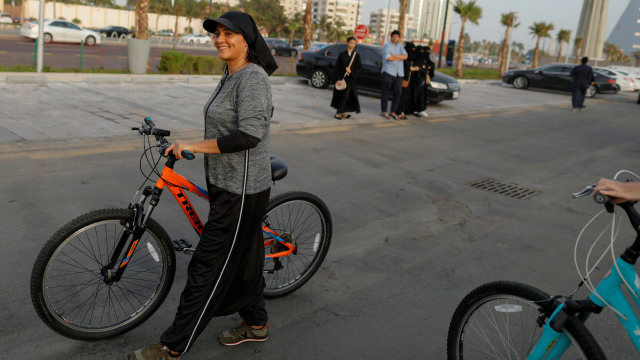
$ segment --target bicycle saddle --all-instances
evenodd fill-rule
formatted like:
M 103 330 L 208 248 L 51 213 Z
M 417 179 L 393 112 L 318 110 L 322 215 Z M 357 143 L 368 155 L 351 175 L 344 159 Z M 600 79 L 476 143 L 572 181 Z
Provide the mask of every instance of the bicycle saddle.
M 275 181 L 283 179 L 287 174 L 287 166 L 283 159 L 277 156 L 273 155 L 270 156 L 271 165 L 272 181 L 276 182 Z

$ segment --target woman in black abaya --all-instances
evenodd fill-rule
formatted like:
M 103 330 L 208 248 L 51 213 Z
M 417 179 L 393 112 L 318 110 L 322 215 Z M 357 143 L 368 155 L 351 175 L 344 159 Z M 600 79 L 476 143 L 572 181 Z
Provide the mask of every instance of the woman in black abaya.
M 353 112 L 360 113 L 360 106 L 355 84 L 361 69 L 361 62 L 359 54 L 355 51 L 356 41 L 355 37 L 350 37 L 346 40 L 348 45 L 347 50 L 339 54 L 336 64 L 336 79 L 339 80 L 343 78 L 346 82 L 346 89 L 340 90 L 334 89 L 331 106 L 336 109 L 335 119 L 340 119 L 352 117 L 347 112 Z
M 404 72 L 403 83 L 408 80 L 408 86 L 403 86 L 398 119 L 403 120 L 407 119 L 405 114 L 413 114 L 418 112 L 419 89 L 419 85 L 422 80 L 420 73 L 421 60 L 417 55 L 415 44 L 411 42 L 407 42 L 404 49 L 407 51 L 408 57 L 404 62 Z

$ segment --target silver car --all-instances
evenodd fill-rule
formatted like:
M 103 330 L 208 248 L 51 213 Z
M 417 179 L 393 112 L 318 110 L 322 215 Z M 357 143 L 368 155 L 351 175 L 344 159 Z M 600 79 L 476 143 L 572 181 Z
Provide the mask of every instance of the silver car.
M 58 20 L 44 20 L 44 32 L 43 39 L 45 43 L 49 43 L 53 41 L 58 42 L 64 42 L 79 43 L 83 42 L 87 45 L 101 44 L 101 38 L 100 34 L 94 31 L 83 28 L 69 21 L 57 19 Z M 20 31 L 21 36 L 33 39 L 38 38 L 38 30 L 39 26 L 38 22 L 24 23 Z

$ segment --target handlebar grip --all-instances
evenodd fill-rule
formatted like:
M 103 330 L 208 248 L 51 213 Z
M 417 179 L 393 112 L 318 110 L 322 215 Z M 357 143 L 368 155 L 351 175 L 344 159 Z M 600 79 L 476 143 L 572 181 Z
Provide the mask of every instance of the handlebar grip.
M 192 153 L 188 151 L 182 151 L 181 154 L 183 157 L 184 158 L 188 160 L 193 160 L 195 158 L 195 154 Z
M 599 204 L 602 204 L 610 202 L 611 198 L 609 196 L 601 194 L 600 192 L 596 192 L 593 197 L 594 201 Z

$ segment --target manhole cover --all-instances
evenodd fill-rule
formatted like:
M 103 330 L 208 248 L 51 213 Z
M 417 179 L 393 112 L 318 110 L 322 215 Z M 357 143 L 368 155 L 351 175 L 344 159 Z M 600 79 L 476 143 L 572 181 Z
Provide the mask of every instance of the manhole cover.
M 522 187 L 515 184 L 504 184 L 497 180 L 490 178 L 487 177 L 469 182 L 467 184 L 475 188 L 486 190 L 492 192 L 497 193 L 518 199 L 527 199 L 531 197 L 540 193 L 540 191 L 533 190 Z

